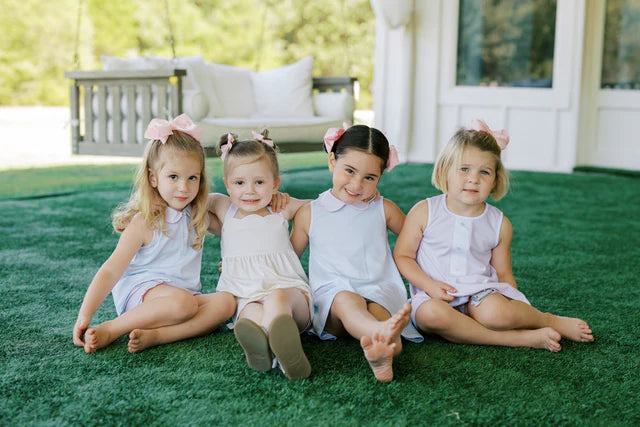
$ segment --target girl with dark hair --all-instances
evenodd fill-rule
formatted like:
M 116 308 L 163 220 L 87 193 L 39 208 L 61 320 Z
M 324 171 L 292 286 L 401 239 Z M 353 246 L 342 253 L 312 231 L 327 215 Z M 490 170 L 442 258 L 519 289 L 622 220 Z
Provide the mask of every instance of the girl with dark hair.
M 387 229 L 399 234 L 405 216 L 395 203 L 377 196 L 377 185 L 385 170 L 389 171 L 398 164 L 397 152 L 381 131 L 364 125 L 358 125 L 345 129 L 329 129 L 325 136 L 325 149 L 329 155 L 328 166 L 333 175 L 333 186 L 309 204 L 301 207 L 295 218 L 291 239 L 295 251 L 300 256 L 309 244 L 309 275 L 314 301 L 313 332 L 322 339 L 335 339 L 340 336 L 350 336 L 360 340 L 365 357 L 378 381 L 387 382 L 393 379 L 392 360 L 402 349 L 401 336 L 418 341 L 423 339 L 409 323 L 410 306 L 407 302 L 407 291 L 393 260 L 387 238 Z

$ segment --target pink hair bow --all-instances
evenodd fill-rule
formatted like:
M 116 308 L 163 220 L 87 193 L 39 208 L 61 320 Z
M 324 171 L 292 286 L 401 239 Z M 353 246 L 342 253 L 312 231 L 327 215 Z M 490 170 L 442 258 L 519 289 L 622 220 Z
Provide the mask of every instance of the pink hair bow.
M 506 130 L 503 129 L 499 131 L 491 130 L 485 122 L 479 119 L 474 119 L 471 123 L 470 129 L 487 133 L 488 133 L 494 137 L 498 144 L 501 150 L 505 149 L 510 140 L 510 138 Z
M 345 122 L 343 124 L 343 128 L 329 128 L 326 132 L 323 138 L 324 139 L 324 143 L 327 153 L 331 153 L 334 143 L 341 138 L 341 137 L 350 126 Z
M 188 134 L 198 141 L 200 141 L 203 135 L 203 130 L 192 121 L 187 115 L 184 113 L 169 121 L 162 119 L 155 118 L 151 120 L 144 134 L 145 138 L 153 140 L 160 140 L 163 144 L 167 142 L 168 136 L 173 134 L 173 130 L 181 131 Z
M 220 148 L 221 152 L 220 156 L 222 160 L 224 160 L 235 142 L 235 138 L 232 133 L 228 133 L 227 136 L 227 143 L 221 146 Z
M 254 140 L 264 143 L 272 148 L 275 148 L 275 146 L 272 139 L 266 138 L 261 134 L 257 133 L 254 131 L 252 131 L 252 135 Z
M 396 166 L 400 164 L 398 153 L 394 145 L 390 145 L 389 148 L 389 155 L 386 166 L 386 171 L 389 172 Z

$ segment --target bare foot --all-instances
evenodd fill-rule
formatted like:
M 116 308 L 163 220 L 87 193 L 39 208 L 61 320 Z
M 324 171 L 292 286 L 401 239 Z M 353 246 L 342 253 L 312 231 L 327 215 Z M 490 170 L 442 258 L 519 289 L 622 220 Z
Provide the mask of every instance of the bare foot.
M 150 329 L 135 329 L 129 334 L 128 351 L 131 353 L 135 353 L 140 352 L 146 349 L 157 345 L 157 335 L 156 330 Z
M 390 338 L 382 335 L 377 332 L 371 337 L 363 336 L 360 341 L 365 356 L 377 380 L 381 382 L 390 382 L 393 378 L 393 370 L 392 365 L 396 344 L 392 342 Z
M 546 349 L 552 352 L 559 352 L 561 348 L 560 342 L 561 336 L 558 332 L 551 328 L 547 327 L 534 330 L 526 330 L 530 347 L 542 349 Z
M 411 305 L 405 302 L 405 305 L 389 319 L 383 322 L 383 326 L 379 331 L 382 335 L 390 338 L 390 340 L 398 345 L 396 350 L 398 353 L 401 349 L 401 333 L 410 321 Z
M 89 328 L 86 332 L 84 337 L 85 341 L 84 349 L 87 354 L 93 353 L 99 349 L 103 348 L 110 344 L 118 338 L 117 336 L 113 336 L 108 327 L 104 323 L 94 328 Z
M 594 338 L 591 330 L 586 322 L 580 319 L 553 315 L 551 313 L 551 319 L 550 326 L 561 334 L 563 338 L 578 342 L 593 342 Z

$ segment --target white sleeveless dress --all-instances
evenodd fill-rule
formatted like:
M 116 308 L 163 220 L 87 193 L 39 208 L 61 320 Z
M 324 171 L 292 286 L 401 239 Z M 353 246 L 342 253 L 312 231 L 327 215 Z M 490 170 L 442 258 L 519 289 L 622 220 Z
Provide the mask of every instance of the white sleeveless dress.
M 200 294 L 201 288 L 200 278 L 202 255 L 202 250 L 196 250 L 191 247 L 194 237 L 193 231 L 189 229 L 191 205 L 179 212 L 167 206 L 165 224 L 166 234 L 158 229 L 154 230 L 152 241 L 147 245 L 140 248 L 126 269 L 123 275 L 112 289 L 112 293 L 118 316 L 138 305 L 145 292 L 159 284 L 164 283 L 187 290 L 193 294 Z
M 366 203 L 359 203 L 348 205 L 338 199 L 327 190 L 311 203 L 311 220 L 309 232 L 309 276 L 314 299 L 313 332 L 322 339 L 336 339 L 324 329 L 336 293 L 343 291 L 350 291 L 382 306 L 392 315 L 399 311 L 407 301 L 407 290 L 393 260 L 389 246 L 383 199 Z M 422 337 L 410 323 L 402 333 L 403 337 L 415 342 L 422 341 Z
M 448 304 L 454 307 L 466 304 L 473 295 L 491 288 L 508 298 L 530 304 L 525 295 L 508 283 L 500 283 L 495 270 L 490 263 L 492 251 L 498 244 L 503 217 L 503 213 L 495 207 L 485 202 L 485 209 L 481 215 L 474 217 L 459 216 L 451 212 L 446 205 L 446 193 L 428 199 L 428 222 L 417 252 L 416 261 L 423 271 L 433 279 L 446 283 L 456 288 L 457 293 L 451 294 L 456 298 Z M 420 305 L 431 298 L 422 290 L 410 284 L 410 291 L 412 299 L 412 318 L 415 322 L 415 312 Z
M 275 289 L 294 288 L 300 289 L 309 298 L 310 318 L 312 314 L 311 290 L 306 275 L 298 257 L 294 251 L 289 239 L 288 221 L 279 213 L 271 213 L 265 216 L 253 214 L 239 219 L 234 217 L 238 209 L 232 203 L 224 217 L 221 236 L 222 271 L 217 286 L 217 291 L 225 291 L 235 295 L 237 303 L 237 310 L 229 327 L 233 328 L 237 316 L 248 303 L 262 300 Z

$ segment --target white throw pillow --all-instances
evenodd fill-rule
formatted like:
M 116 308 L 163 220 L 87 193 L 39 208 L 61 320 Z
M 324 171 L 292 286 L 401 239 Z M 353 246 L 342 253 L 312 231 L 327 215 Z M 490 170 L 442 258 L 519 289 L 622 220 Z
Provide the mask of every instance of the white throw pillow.
M 199 89 L 204 91 L 201 87 L 198 70 L 198 67 L 204 67 L 205 62 L 202 56 L 198 55 L 194 55 L 194 56 L 180 57 L 174 59 L 170 58 L 152 56 L 145 59 L 152 64 L 154 69 L 165 68 L 173 68 L 184 69 L 188 72 L 186 78 L 183 78 L 183 90 L 190 90 Z
M 312 87 L 312 79 L 313 57 L 309 56 L 289 65 L 264 71 L 251 73 L 256 109 L 255 116 L 268 117 L 314 117 L 314 111 L 311 97 Z
M 345 91 L 346 92 L 319 92 L 312 95 L 313 105 L 316 116 L 325 117 L 333 119 L 343 120 L 351 122 L 354 108 L 354 97 Z
M 250 69 L 214 63 L 208 63 L 207 66 L 209 71 L 210 81 L 213 87 L 214 95 L 209 97 L 210 110 L 209 111 L 209 117 L 250 117 L 255 111 L 253 87 Z

